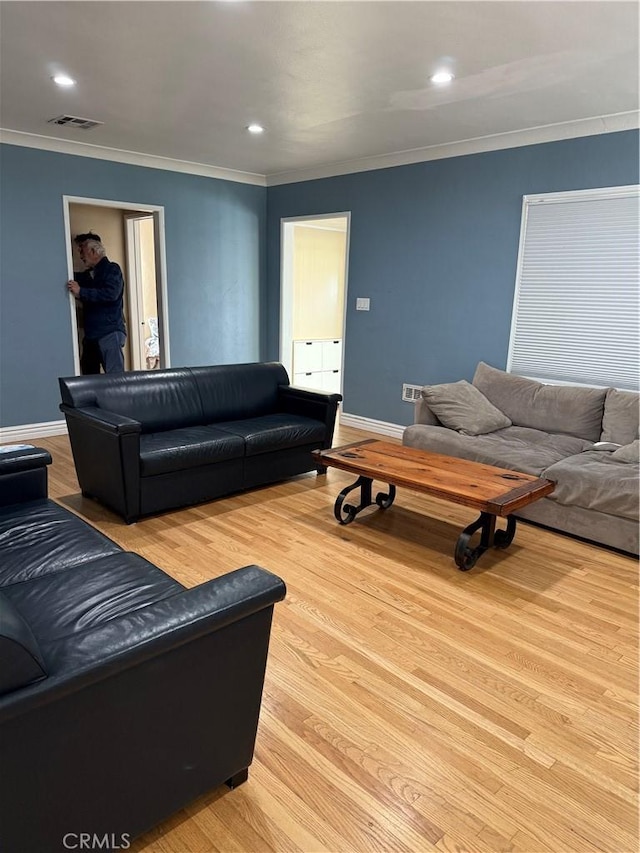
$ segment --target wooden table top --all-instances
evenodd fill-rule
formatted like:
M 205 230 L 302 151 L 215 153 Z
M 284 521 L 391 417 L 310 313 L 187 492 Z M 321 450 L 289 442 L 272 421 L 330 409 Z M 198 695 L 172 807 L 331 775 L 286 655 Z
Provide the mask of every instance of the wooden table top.
M 323 465 L 334 467 L 368 478 L 397 486 L 402 486 L 503 517 L 552 492 L 555 486 L 553 482 L 522 473 L 445 455 L 377 440 L 366 440 L 346 446 L 313 452 L 315 459 Z

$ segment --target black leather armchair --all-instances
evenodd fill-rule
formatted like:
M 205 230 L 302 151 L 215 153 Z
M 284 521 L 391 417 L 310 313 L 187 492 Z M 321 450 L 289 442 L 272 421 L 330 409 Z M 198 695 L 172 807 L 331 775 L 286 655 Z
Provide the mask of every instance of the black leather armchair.
M 61 409 L 66 417 L 76 470 L 83 495 L 97 499 L 130 522 L 149 514 L 212 499 L 314 470 L 324 474 L 326 469 L 315 462 L 310 451 L 331 446 L 337 409 L 341 396 L 291 387 L 285 367 L 278 363 L 257 363 L 64 378 L 59 379 L 62 399 Z
M 36 449 L 0 455 L 0 849 L 12 853 L 45 853 L 70 849 L 86 832 L 106 849 L 125 844 L 204 792 L 226 782 L 231 788 L 245 780 L 253 756 L 274 604 L 286 595 L 283 581 L 257 566 L 244 567 L 188 590 L 142 557 L 127 552 L 71 513 L 46 498 L 47 451 Z

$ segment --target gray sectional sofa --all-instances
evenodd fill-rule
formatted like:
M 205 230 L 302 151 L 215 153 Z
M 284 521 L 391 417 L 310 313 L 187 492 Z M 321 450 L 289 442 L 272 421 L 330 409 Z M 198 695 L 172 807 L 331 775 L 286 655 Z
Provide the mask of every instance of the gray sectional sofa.
M 639 395 L 635 392 L 603 388 L 547 385 L 501 371 L 480 361 L 471 384 L 463 382 L 425 387 L 415 409 L 415 423 L 404 430 L 402 444 L 519 471 L 552 480 L 557 485 L 553 493 L 516 513 L 518 517 L 633 554 L 639 554 Z

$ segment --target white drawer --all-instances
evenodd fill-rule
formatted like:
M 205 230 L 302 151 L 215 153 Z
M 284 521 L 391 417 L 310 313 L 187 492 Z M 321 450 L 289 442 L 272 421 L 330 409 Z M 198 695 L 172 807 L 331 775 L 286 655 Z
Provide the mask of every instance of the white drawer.
M 328 393 L 341 393 L 341 370 L 334 370 L 332 371 L 323 371 L 321 375 L 323 376 L 322 386 L 322 390 Z
M 322 342 L 322 370 L 340 370 L 342 365 L 342 340 L 326 340 Z
M 294 373 L 293 380 L 293 386 L 304 388 L 315 390 L 323 390 L 323 378 L 324 374 L 320 371 L 313 372 L 300 372 Z
M 294 341 L 293 346 L 293 374 L 305 372 L 318 371 L 322 369 L 322 358 L 323 352 L 322 341 Z

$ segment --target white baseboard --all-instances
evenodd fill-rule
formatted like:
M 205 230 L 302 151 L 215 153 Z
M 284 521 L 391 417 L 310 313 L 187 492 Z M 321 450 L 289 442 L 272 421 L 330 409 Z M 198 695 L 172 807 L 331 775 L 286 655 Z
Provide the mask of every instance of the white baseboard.
M 34 439 L 67 434 L 66 422 L 63 420 L 54 421 L 31 424 L 20 425 L 11 427 L 0 427 L 0 443 L 13 443 L 29 441 Z
M 405 426 L 385 422 L 340 412 L 339 417 L 339 422 L 341 426 L 349 427 L 390 436 L 391 437 L 401 439 Z
M 34 439 L 67 434 L 67 428 L 64 420 L 54 421 L 0 428 L 0 443 L 12 443 L 29 441 Z M 340 412 L 339 417 L 340 424 L 349 427 L 380 434 L 400 439 L 406 426 L 399 425 Z

